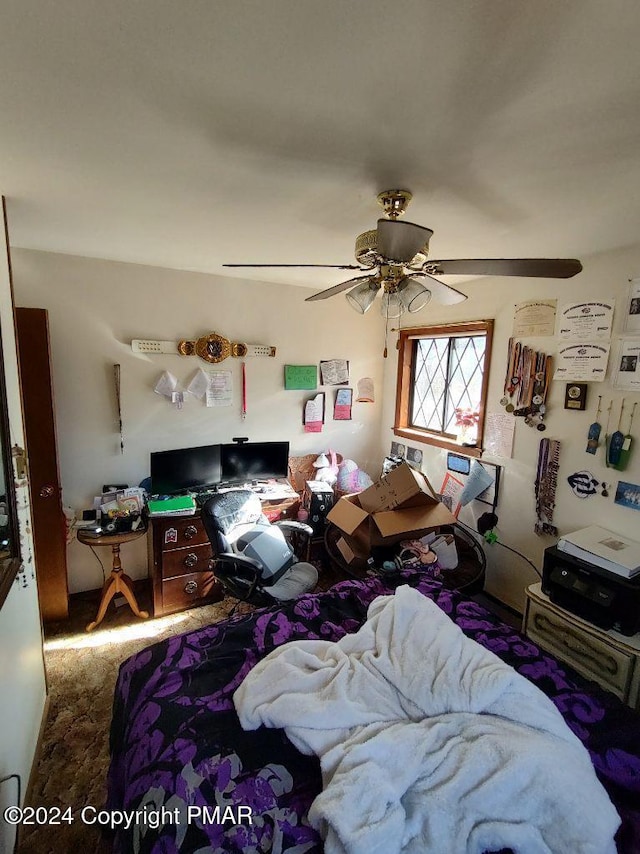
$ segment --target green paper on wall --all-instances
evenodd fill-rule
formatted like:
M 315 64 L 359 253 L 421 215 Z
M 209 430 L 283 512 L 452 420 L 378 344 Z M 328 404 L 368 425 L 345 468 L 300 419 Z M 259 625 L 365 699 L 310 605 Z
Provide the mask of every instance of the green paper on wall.
M 285 390 L 292 390 L 303 389 L 306 390 L 315 390 L 317 387 L 317 365 L 284 365 L 285 377 Z

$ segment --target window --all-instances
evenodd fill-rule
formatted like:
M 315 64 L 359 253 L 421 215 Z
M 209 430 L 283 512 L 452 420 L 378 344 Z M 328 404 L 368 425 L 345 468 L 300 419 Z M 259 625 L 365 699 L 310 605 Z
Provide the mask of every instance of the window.
M 466 446 L 466 453 L 478 457 L 481 453 L 493 325 L 493 321 L 479 321 L 400 330 L 395 430 L 396 435 L 453 449 Z

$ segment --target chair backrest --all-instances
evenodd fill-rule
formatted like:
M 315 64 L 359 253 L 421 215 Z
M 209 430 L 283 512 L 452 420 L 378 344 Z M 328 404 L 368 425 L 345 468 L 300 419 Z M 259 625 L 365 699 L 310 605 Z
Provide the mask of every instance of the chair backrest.
M 243 533 L 258 524 L 270 524 L 262 512 L 261 502 L 258 496 L 250 490 L 240 489 L 217 493 L 203 505 L 201 512 L 202 521 L 211 543 L 214 555 L 231 551 L 232 545 Z

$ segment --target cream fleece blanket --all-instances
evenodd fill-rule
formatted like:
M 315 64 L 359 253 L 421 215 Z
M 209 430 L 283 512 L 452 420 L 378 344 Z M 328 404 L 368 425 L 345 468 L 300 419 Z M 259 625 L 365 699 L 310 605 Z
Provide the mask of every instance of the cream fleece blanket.
M 406 585 L 391 595 L 374 600 L 362 629 L 335 642 L 299 641 L 277 648 L 250 672 L 233 697 L 243 728 L 281 727 L 300 751 L 320 757 L 324 786 L 308 813 L 311 824 L 324 836 L 326 854 L 418 854 L 451 852 L 473 854 L 510 847 L 518 854 L 612 854 L 619 817 L 595 774 L 587 750 L 569 730 L 555 706 L 537 687 L 463 633 L 433 602 Z

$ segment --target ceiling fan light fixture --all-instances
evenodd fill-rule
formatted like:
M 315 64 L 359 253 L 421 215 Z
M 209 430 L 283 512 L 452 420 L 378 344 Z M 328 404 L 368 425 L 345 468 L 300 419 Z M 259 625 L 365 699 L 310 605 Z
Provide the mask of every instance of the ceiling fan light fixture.
M 377 249 L 381 256 L 388 261 L 403 264 L 409 263 L 420 250 L 428 250 L 429 241 L 434 232 L 430 229 L 410 222 L 394 220 L 379 219 L 377 226 Z
M 382 297 L 381 304 L 381 312 L 382 316 L 391 319 L 398 319 L 406 310 L 406 308 L 402 301 L 398 292 L 396 290 L 391 292 L 385 292 Z
M 416 280 L 409 277 L 404 277 L 398 285 L 398 294 L 401 301 L 406 308 L 410 313 L 414 313 L 422 309 L 430 302 L 432 294 L 430 290 Z
M 352 308 L 361 314 L 366 313 L 373 303 L 379 288 L 379 284 L 374 280 L 369 279 L 357 285 L 346 294 L 347 301 Z

